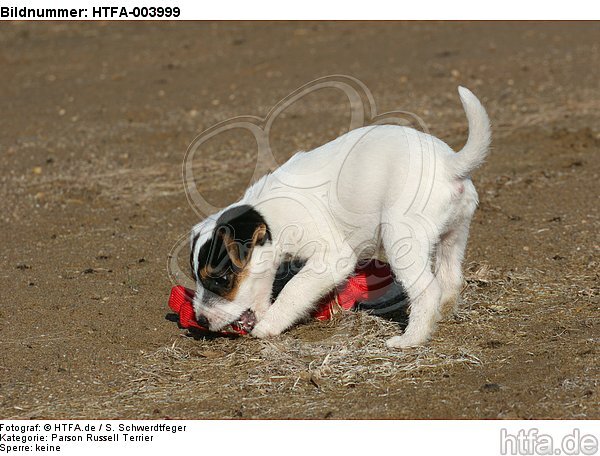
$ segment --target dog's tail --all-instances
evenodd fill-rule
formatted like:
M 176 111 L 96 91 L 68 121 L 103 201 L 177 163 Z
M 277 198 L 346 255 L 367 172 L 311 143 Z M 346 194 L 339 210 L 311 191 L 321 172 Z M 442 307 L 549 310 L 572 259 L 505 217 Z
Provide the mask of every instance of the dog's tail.
M 483 163 L 488 153 L 491 139 L 491 134 L 490 121 L 484 108 L 474 94 L 465 87 L 459 86 L 458 91 L 467 117 L 469 130 L 467 142 L 463 148 L 456 154 L 455 154 L 450 162 L 451 171 L 456 177 L 463 178 L 467 177 L 471 172 Z

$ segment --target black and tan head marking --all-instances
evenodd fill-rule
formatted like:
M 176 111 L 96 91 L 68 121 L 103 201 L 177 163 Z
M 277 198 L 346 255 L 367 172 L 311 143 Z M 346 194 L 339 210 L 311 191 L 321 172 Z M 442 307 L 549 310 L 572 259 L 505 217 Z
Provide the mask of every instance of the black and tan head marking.
M 234 300 L 242 283 L 249 273 L 247 267 L 253 251 L 256 246 L 263 245 L 272 238 L 267 224 L 263 216 L 254 208 L 248 205 L 241 205 L 230 208 L 223 212 L 216 222 L 211 237 L 198 250 L 197 262 L 194 261 L 195 244 L 199 238 L 195 237 L 192 243 L 191 264 L 196 279 L 200 281 L 205 289 L 230 301 Z

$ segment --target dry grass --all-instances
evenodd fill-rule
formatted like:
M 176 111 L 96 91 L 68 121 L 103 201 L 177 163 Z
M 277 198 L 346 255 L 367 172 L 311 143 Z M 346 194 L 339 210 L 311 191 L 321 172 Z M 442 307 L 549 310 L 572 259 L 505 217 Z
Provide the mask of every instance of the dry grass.
M 393 377 L 411 380 L 423 370 L 441 368 L 449 364 L 464 363 L 475 365 L 480 364 L 480 360 L 473 354 L 466 353 L 446 354 L 430 348 L 424 348 L 405 351 L 395 351 L 386 348 L 382 341 L 398 332 L 397 324 L 362 313 L 347 313 L 335 323 L 333 335 L 313 343 L 288 337 L 271 342 L 262 342 L 256 366 L 250 370 L 248 381 L 257 388 L 289 388 L 289 382 L 283 380 L 293 381 L 292 388 L 297 387 L 300 382 L 311 382 L 315 387 L 324 388 L 355 385 L 364 382 L 376 383 L 386 378 Z M 279 383 L 273 383 L 272 379 L 278 379 Z
M 463 349 L 446 351 L 429 347 L 400 351 L 388 350 L 383 343 L 386 338 L 398 333 L 397 324 L 363 313 L 348 312 L 332 322 L 308 324 L 276 340 L 264 341 L 249 339 L 220 339 L 190 343 L 187 338 L 146 356 L 146 362 L 135 367 L 139 375 L 131 381 L 130 389 L 121 393 L 119 403 L 126 408 L 131 399 L 167 403 L 174 394 L 192 396 L 201 389 L 205 396 L 219 391 L 242 392 L 243 400 L 251 400 L 275 393 L 283 393 L 292 399 L 295 392 L 302 394 L 312 391 L 329 392 L 366 383 L 379 389 L 389 380 L 415 382 L 430 370 L 443 370 L 458 364 L 476 367 L 482 363 L 478 356 Z M 207 416 L 219 416 L 219 410 L 212 410 Z
M 246 337 L 238 338 L 195 339 L 183 334 L 171 344 L 151 353 L 141 354 L 135 364 L 119 363 L 129 379 L 111 395 L 98 396 L 95 400 L 56 402 L 17 413 L 15 417 L 57 417 L 61 416 L 114 418 L 131 416 L 152 418 L 160 415 L 139 412 L 141 404 L 154 404 L 156 414 L 168 409 L 187 417 L 185 408 L 181 409 L 181 398 L 188 398 L 195 418 L 218 418 L 232 416 L 250 416 L 257 418 L 274 417 L 267 404 L 277 398 L 280 416 L 321 416 L 327 409 L 327 399 L 334 402 L 356 387 L 364 387 L 383 396 L 390 394 L 389 385 L 409 384 L 422 385 L 450 371 L 488 367 L 504 369 L 512 362 L 510 356 L 491 356 L 485 349 L 499 344 L 517 347 L 528 334 L 517 327 L 521 319 L 540 318 L 535 309 L 529 309 L 527 303 L 543 301 L 551 304 L 560 288 L 557 284 L 541 283 L 534 278 L 542 273 L 532 268 L 519 273 L 496 271 L 485 264 L 472 263 L 466 266 L 462 308 L 456 316 L 443 324 L 436 339 L 427 346 L 404 350 L 388 350 L 383 341 L 401 331 L 397 323 L 362 312 L 344 312 L 329 322 L 312 322 L 302 325 L 278 338 L 264 341 Z M 577 395 L 591 394 L 598 386 L 594 371 L 583 377 L 567 378 L 548 394 L 548 402 L 555 396 L 560 397 L 575 388 Z M 486 335 L 482 343 L 471 337 L 472 330 L 462 331 L 454 325 L 467 325 Z M 221 409 L 223 403 L 230 403 L 235 396 L 239 405 L 239 411 Z M 547 306 L 545 311 L 562 311 L 559 304 L 555 307 Z M 590 288 L 578 290 L 589 300 Z M 567 337 L 558 331 L 550 340 Z M 465 336 L 447 338 L 448 334 L 457 332 Z M 530 343 L 532 352 L 537 350 L 536 344 Z M 512 330 L 498 332 L 499 326 Z
M 67 414 L 73 418 L 91 416 L 110 418 L 121 417 L 136 413 L 140 403 L 152 403 L 161 408 L 167 407 L 178 398 L 189 397 L 191 401 L 201 390 L 203 402 L 218 402 L 221 394 L 240 394 L 240 401 L 251 405 L 262 398 L 281 393 L 289 399 L 289 407 L 308 394 L 334 392 L 364 384 L 383 390 L 388 381 L 401 382 L 416 382 L 432 370 L 444 371 L 455 365 L 478 367 L 483 363 L 476 354 L 457 348 L 437 349 L 430 346 L 401 351 L 388 350 L 384 344 L 386 338 L 398 333 L 398 324 L 361 312 L 345 312 L 333 321 L 309 323 L 275 340 L 264 341 L 247 338 L 235 339 L 194 340 L 188 337 L 177 339 L 172 345 L 143 356 L 137 365 L 122 364 L 122 368 L 130 372 L 129 384 L 111 396 L 105 396 L 83 402 L 57 402 L 26 411 L 27 416 L 59 416 Z M 217 405 L 197 414 L 198 418 L 224 416 Z M 252 412 L 254 417 L 269 416 L 267 411 L 258 408 Z

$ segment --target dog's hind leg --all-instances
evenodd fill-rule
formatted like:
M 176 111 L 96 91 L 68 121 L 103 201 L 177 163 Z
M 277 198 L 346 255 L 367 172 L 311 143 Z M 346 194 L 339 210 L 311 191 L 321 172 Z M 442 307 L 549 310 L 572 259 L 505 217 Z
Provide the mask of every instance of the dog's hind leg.
M 460 199 L 457 204 L 454 218 L 441 238 L 436 250 L 436 257 L 435 274 L 440 284 L 442 290 L 441 305 L 442 316 L 446 317 L 455 313 L 458 307 L 460 293 L 463 282 L 462 265 L 467 244 L 471 220 L 477 205 L 477 194 L 471 182 L 467 180 L 460 183 L 457 188 L 462 189 L 458 193 Z
M 406 238 L 395 241 L 389 237 L 383 239 L 387 257 L 397 280 L 399 280 L 405 288 L 410 302 L 410 313 L 408 325 L 403 335 L 390 338 L 386 341 L 386 345 L 391 348 L 402 348 L 420 345 L 428 341 L 441 317 L 440 308 L 440 303 L 442 291 L 439 283 L 432 271 L 431 255 L 433 250 L 433 245 L 425 235 L 410 239 L 412 245 L 409 249 L 405 249 L 401 246 L 402 242 L 406 242 Z M 404 251 L 399 258 L 398 253 Z
M 466 220 L 443 235 L 436 250 L 436 258 L 435 275 L 441 287 L 441 307 L 442 317 L 452 316 L 458 308 L 460 292 L 463 284 L 462 265 L 468 237 L 469 222 Z

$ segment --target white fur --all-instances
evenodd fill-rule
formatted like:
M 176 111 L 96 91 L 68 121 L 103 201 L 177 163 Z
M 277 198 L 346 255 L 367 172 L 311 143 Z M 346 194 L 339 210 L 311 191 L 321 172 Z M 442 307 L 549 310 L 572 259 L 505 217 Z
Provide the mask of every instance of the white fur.
M 251 334 L 260 338 L 277 335 L 308 315 L 322 296 L 345 280 L 354 270 L 357 260 L 377 257 L 386 259 L 397 278 L 406 288 L 412 308 L 405 333 L 387 340 L 388 347 L 405 347 L 422 344 L 429 339 L 444 309 L 455 309 L 462 282 L 461 267 L 471 219 L 478 202 L 477 194 L 468 174 L 485 160 L 490 140 L 490 124 L 484 109 L 470 90 L 460 87 L 459 93 L 468 118 L 470 132 L 466 146 L 457 154 L 436 137 L 405 127 L 382 125 L 359 128 L 309 152 L 297 154 L 274 172 L 265 176 L 249 188 L 238 204 L 252 205 L 264 216 L 272 235 L 272 242 L 255 250 L 250 261 L 251 275 L 244 283 L 234 302 L 208 306 L 195 301 L 196 310 L 208 316 L 212 329 L 218 329 L 236 318 L 248 307 L 254 310 L 259 320 Z M 285 258 L 300 257 L 306 260 L 306 266 L 292 278 L 272 305 L 268 302 L 275 269 Z M 194 232 L 201 230 L 210 233 L 218 214 L 196 226 Z

